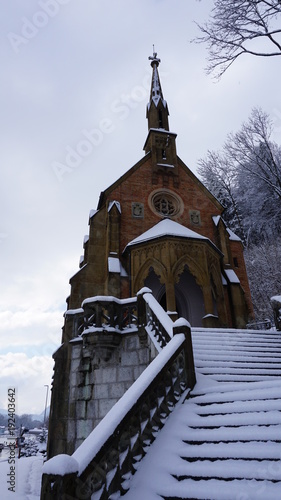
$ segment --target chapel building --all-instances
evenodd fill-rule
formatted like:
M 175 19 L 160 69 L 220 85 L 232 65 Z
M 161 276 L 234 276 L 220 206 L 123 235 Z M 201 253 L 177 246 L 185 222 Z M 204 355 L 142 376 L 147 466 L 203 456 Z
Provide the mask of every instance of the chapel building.
M 97 209 L 89 213 L 89 234 L 84 240 L 84 252 L 78 272 L 70 279 L 71 291 L 68 299 L 61 345 L 53 356 L 55 362 L 49 428 L 48 459 L 60 453 L 73 453 L 156 356 L 157 350 L 142 320 L 143 311 L 139 291 L 149 289 L 173 321 L 182 316 L 193 327 L 221 328 L 245 328 L 253 311 L 241 240 L 227 227 L 222 217 L 223 207 L 179 157 L 176 150 L 176 133 L 169 131 L 169 110 L 162 92 L 158 70 L 160 61 L 155 52 L 151 58 L 152 74 L 151 92 L 147 109 L 148 133 L 144 146 L 144 156 L 120 178 L 101 193 Z
M 70 280 L 71 292 L 68 302 L 68 309 L 79 308 L 84 299 L 97 295 L 106 295 L 122 298 L 133 296 L 144 286 L 150 287 L 155 297 L 172 317 L 182 316 L 188 320 L 192 326 L 214 326 L 243 328 L 253 315 L 253 311 L 241 240 L 226 225 L 222 217 L 223 207 L 177 155 L 176 144 L 176 133 L 169 131 L 169 113 L 167 103 L 163 96 L 158 70 L 160 60 L 155 52 L 151 58 L 152 78 L 150 98 L 147 107 L 148 133 L 144 146 L 145 155 L 119 179 L 101 193 L 97 209 L 90 212 L 89 221 L 89 236 L 84 239 L 84 254 L 80 262 L 80 269 Z

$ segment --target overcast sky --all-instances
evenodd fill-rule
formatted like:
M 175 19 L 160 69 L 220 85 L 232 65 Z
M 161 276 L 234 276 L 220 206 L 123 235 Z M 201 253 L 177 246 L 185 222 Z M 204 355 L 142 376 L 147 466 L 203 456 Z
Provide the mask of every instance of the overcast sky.
M 164 96 L 168 102 L 170 114 L 170 129 L 178 134 L 177 149 L 180 157 L 195 173 L 198 160 L 206 155 L 208 149 L 220 149 L 228 132 L 237 130 L 255 106 L 260 106 L 270 114 L 275 123 L 277 139 L 281 129 L 280 64 L 278 59 L 255 59 L 247 57 L 236 62 L 218 83 L 205 74 L 206 47 L 189 42 L 199 32 L 194 22 L 206 19 L 213 2 L 209 0 L 122 0 L 118 1 L 98 0 L 15 0 L 2 3 L 0 20 L 1 32 L 1 116 L 0 249 L 1 253 L 0 326 L 1 339 L 0 376 L 1 381 L 0 408 L 7 408 L 7 387 L 17 387 L 18 413 L 39 413 L 45 408 L 46 386 L 51 384 L 53 362 L 51 356 L 60 343 L 65 300 L 69 293 L 69 278 L 78 270 L 79 258 L 82 253 L 84 236 L 88 231 L 88 216 L 90 209 L 96 208 L 100 192 L 109 186 L 142 157 L 147 128 L 145 115 L 151 76 L 151 68 L 148 60 L 154 43 L 161 61 L 159 69 Z M 87 148 L 89 133 L 93 141 L 91 149 Z

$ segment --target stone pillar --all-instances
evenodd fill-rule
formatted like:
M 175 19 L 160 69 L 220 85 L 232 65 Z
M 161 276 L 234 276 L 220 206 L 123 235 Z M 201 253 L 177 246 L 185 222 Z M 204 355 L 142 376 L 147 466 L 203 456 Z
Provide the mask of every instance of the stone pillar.
M 165 285 L 166 287 L 166 303 L 167 311 L 172 312 L 176 312 L 176 304 L 175 291 L 175 287 L 173 279 L 168 279 Z
M 204 300 L 205 311 L 205 315 L 212 314 L 213 314 L 213 300 L 211 286 L 209 282 L 208 284 L 204 284 L 202 287 L 202 289 Z
M 281 295 L 277 295 L 272 297 L 271 297 L 270 301 L 273 309 L 274 317 L 275 324 L 277 331 L 281 331 Z

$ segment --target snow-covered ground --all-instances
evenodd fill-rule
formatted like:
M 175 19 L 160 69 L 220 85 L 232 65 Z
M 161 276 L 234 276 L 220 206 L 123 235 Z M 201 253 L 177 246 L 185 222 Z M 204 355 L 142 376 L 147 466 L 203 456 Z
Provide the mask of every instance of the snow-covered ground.
M 10 470 L 10 465 L 8 461 L 8 455 L 6 450 L 1 453 L 0 460 L 0 479 L 1 489 L 0 496 L 1 500 L 40 500 L 40 495 L 41 483 L 43 459 L 42 455 L 38 455 L 30 457 L 22 457 L 19 459 L 16 458 L 15 471 L 15 477 L 16 481 L 15 492 L 9 490 L 10 485 L 8 482 Z

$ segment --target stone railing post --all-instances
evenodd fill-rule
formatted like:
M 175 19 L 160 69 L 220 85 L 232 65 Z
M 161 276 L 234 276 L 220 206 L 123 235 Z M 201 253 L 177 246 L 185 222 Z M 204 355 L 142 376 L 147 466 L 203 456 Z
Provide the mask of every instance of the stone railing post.
M 277 331 L 281 331 L 281 295 L 272 296 L 270 300 L 273 311 L 274 316 L 274 320 Z
M 183 318 L 179 318 L 179 319 L 175 321 L 173 328 L 173 336 L 179 334 L 184 334 L 185 336 L 184 353 L 185 351 L 185 366 L 187 378 L 188 386 L 192 389 L 196 382 L 196 378 L 194 362 L 192 342 L 191 331 L 191 327 L 188 321 Z
M 42 483 L 40 500 L 52 500 L 56 499 L 75 500 L 82 498 L 86 500 L 90 500 L 90 496 L 86 497 L 85 495 L 81 497 L 77 497 L 77 473 L 69 473 L 71 474 L 59 475 L 52 474 L 54 475 L 42 474 Z
M 99 328 L 102 326 L 102 307 L 99 301 L 97 301 L 94 306 L 95 310 L 96 318 L 96 327 Z
M 145 293 L 152 293 L 151 289 L 144 287 L 137 294 L 137 300 L 138 320 L 138 324 L 139 328 L 143 328 L 146 323 L 146 303 L 143 297 Z

